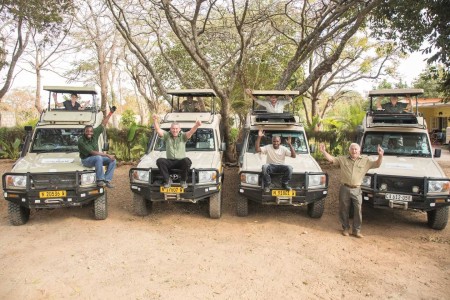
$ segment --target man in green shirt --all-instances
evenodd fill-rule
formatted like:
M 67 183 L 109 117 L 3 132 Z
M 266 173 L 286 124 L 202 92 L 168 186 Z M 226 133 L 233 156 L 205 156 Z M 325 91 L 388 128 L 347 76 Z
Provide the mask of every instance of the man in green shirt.
M 200 120 L 197 120 L 194 126 L 187 132 L 182 132 L 179 124 L 175 122 L 171 124 L 170 132 L 165 131 L 160 128 L 157 114 L 153 116 L 155 130 L 159 137 L 165 141 L 166 149 L 166 158 L 159 158 L 156 163 L 164 179 L 164 187 L 168 189 L 171 185 L 170 175 L 169 171 L 173 169 L 181 169 L 181 174 L 180 183 L 183 188 L 187 188 L 187 181 L 188 172 L 192 163 L 190 159 L 186 157 L 185 150 L 185 144 L 202 124 Z
M 87 125 L 84 129 L 84 134 L 78 139 L 78 147 L 82 164 L 86 167 L 95 167 L 96 175 L 97 185 L 101 187 L 106 186 L 110 188 L 114 187 L 111 182 L 116 165 L 116 161 L 115 156 L 99 151 L 98 139 L 104 128 L 108 122 L 112 114 L 115 110 L 114 106 L 110 113 L 106 116 L 98 127 L 94 128 L 90 125 Z M 105 173 L 102 166 L 108 166 Z

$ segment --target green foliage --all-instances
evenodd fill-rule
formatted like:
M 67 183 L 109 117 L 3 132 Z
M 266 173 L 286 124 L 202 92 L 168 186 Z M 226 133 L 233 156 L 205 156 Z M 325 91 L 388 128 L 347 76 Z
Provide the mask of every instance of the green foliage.
M 127 109 L 122 114 L 121 120 L 120 122 L 123 127 L 127 127 L 128 128 L 134 125 L 136 125 L 135 116 L 134 118 L 135 113 L 131 110 Z
M 236 142 L 239 135 L 239 129 L 237 128 L 231 128 L 230 135 L 230 144 L 234 144 Z
M 444 79 L 445 73 L 443 66 L 436 67 L 434 66 L 430 66 L 423 71 L 422 71 L 417 79 L 413 83 L 414 88 L 420 88 L 424 90 L 423 97 L 428 98 L 443 98 L 444 94 L 441 88 L 441 83 Z
M 8 158 L 13 159 L 15 160 L 19 158 L 20 154 L 20 144 L 21 142 L 19 138 L 16 138 L 13 143 L 8 143 L 4 141 L 0 141 L 0 157 L 3 158 Z
M 8 128 L 2 127 L 0 130 L 0 157 L 2 158 L 17 159 L 20 154 L 19 150 L 21 141 L 23 141 L 25 136 L 25 132 L 23 128 L 19 127 Z
M 19 125 L 22 127 L 27 126 L 32 126 L 33 128 L 34 129 L 39 119 L 40 118 L 34 118 L 32 119 L 27 119 L 29 120 Z
M 129 128 L 122 129 L 108 128 L 107 130 L 108 138 L 110 145 L 110 152 L 115 155 L 119 161 L 135 161 L 139 159 L 145 153 L 151 132 L 149 128 L 144 126 L 134 124 Z

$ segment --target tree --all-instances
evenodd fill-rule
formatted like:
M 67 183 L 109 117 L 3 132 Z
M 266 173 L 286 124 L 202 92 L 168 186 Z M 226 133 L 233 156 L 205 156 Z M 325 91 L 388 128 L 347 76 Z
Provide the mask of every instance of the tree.
M 0 101 L 10 88 L 14 78 L 16 65 L 27 47 L 32 32 L 36 32 L 52 34 L 58 34 L 60 29 L 59 24 L 63 21 L 62 16 L 65 12 L 71 11 L 73 7 L 72 1 L 68 0 L 3 0 L 0 6 L 0 19 L 3 24 L 0 27 Z
M 441 86 L 445 72 L 443 65 L 437 68 L 433 66 L 429 66 L 420 73 L 413 83 L 414 88 L 420 88 L 424 90 L 423 97 L 428 98 L 443 98 L 444 94 L 441 90 Z M 436 73 L 438 76 L 437 78 L 435 77 Z

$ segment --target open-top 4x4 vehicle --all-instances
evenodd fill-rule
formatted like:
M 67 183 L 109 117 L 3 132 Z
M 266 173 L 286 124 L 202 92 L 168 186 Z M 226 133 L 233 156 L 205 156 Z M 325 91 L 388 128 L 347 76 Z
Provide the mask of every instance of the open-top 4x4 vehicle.
M 379 168 L 369 170 L 363 181 L 362 187 L 363 195 L 363 203 L 370 203 L 373 207 L 384 208 L 418 209 L 427 212 L 428 224 L 433 229 L 444 229 L 448 221 L 449 192 L 450 182 L 434 158 L 440 156 L 441 150 L 436 148 L 433 155 L 428 131 L 425 119 L 417 112 L 417 96 L 424 92 L 420 89 L 389 89 L 369 91 L 370 103 L 370 109 L 367 113 L 362 125 L 361 153 L 370 156 L 377 156 L 377 145 L 381 145 L 384 150 L 383 164 Z M 415 97 L 416 101 L 409 111 L 397 113 L 389 113 L 383 110 L 372 109 L 373 101 L 391 97 Z
M 240 180 L 237 203 L 237 216 L 248 216 L 248 200 L 263 204 L 300 206 L 307 205 L 308 215 L 313 218 L 319 218 L 323 215 L 325 199 L 328 187 L 328 175 L 323 172 L 318 164 L 310 154 L 310 150 L 304 129 L 297 116 L 293 116 L 294 104 L 290 104 L 292 112 L 274 113 L 267 113 L 265 109 L 255 109 L 255 101 L 253 107 L 247 117 L 244 132 L 243 144 L 237 146 L 240 151 L 239 164 L 239 170 Z M 292 190 L 283 190 L 281 182 L 282 174 L 271 174 L 273 187 L 269 192 L 265 192 L 262 179 L 262 167 L 266 162 L 265 156 L 255 152 L 255 143 L 260 129 L 264 131 L 265 135 L 262 139 L 260 145 L 263 146 L 272 144 L 272 136 L 281 136 L 281 144 L 289 148 L 286 143 L 286 138 L 291 136 L 291 142 L 296 153 L 296 158 L 286 157 L 285 164 L 293 166 L 293 174 L 290 183 Z M 299 95 L 297 91 L 253 91 L 253 96 L 262 96 L 295 97 Z
M 153 202 L 171 201 L 178 202 L 189 202 L 196 203 L 200 201 L 209 201 L 209 217 L 214 218 L 220 218 L 221 214 L 222 198 L 223 166 L 222 159 L 225 148 L 221 127 L 221 115 L 216 113 L 215 92 L 210 89 L 193 89 L 189 90 L 169 90 L 168 93 L 172 95 L 172 111 L 163 117 L 160 124 L 162 130 L 169 131 L 171 124 L 176 121 L 180 126 L 182 131 L 189 131 L 198 119 L 203 123 L 186 143 L 186 155 L 192 162 L 187 181 L 188 185 L 185 189 L 181 186 L 179 173 L 175 169 L 170 175 L 173 183 L 170 188 L 163 188 L 163 178 L 156 164 L 157 159 L 161 157 L 166 158 L 166 150 L 164 140 L 154 133 L 150 140 L 147 152 L 141 159 L 137 167 L 130 170 L 130 183 L 133 194 L 134 210 L 136 215 L 143 216 L 148 214 Z M 191 97 L 195 97 L 196 104 L 191 100 L 190 105 L 180 101 Z
M 25 126 L 26 136 L 22 149 L 20 157 L 15 163 L 11 171 L 3 175 L 2 182 L 4 193 L 4 197 L 8 202 L 8 211 L 10 223 L 14 225 L 23 225 L 29 220 L 30 209 L 49 209 L 76 206 L 82 206 L 94 202 L 94 211 L 95 219 L 105 219 L 107 215 L 107 200 L 104 188 L 97 187 L 95 170 L 83 167 L 79 155 L 77 143 L 86 125 L 98 126 L 102 120 L 102 114 L 98 109 L 96 99 L 96 90 L 92 87 L 74 87 L 44 86 L 44 90 L 49 91 L 49 100 L 47 109 L 43 111 L 34 131 L 31 126 Z M 70 100 L 70 94 L 75 93 L 84 97 L 89 97 L 90 105 L 83 110 L 73 111 L 58 108 L 50 104 L 52 92 L 60 96 L 66 94 L 66 98 Z M 107 137 L 104 132 L 99 139 L 99 149 L 103 148 Z

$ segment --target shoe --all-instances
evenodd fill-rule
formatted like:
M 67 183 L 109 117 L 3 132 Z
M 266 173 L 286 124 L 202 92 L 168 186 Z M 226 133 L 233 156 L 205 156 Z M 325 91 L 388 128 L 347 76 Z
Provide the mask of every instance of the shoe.
M 359 232 L 353 234 L 356 238 L 360 238 L 360 239 L 365 237 Z
M 106 183 L 106 187 L 110 188 L 114 188 L 115 187 L 111 182 L 107 181 Z
M 284 183 L 283 182 L 282 187 L 284 190 L 288 190 L 288 191 L 292 190 L 292 186 L 291 188 L 288 183 Z
M 188 186 L 187 182 L 185 181 L 180 181 L 180 184 L 182 188 L 186 189 Z
M 343 229 L 342 231 L 342 235 L 345 236 L 349 236 L 349 232 L 348 229 Z
M 170 188 L 172 183 L 172 181 L 170 178 L 166 183 L 165 181 L 163 187 L 166 188 Z
M 104 187 L 106 185 L 104 181 L 98 181 L 97 184 L 98 187 Z

